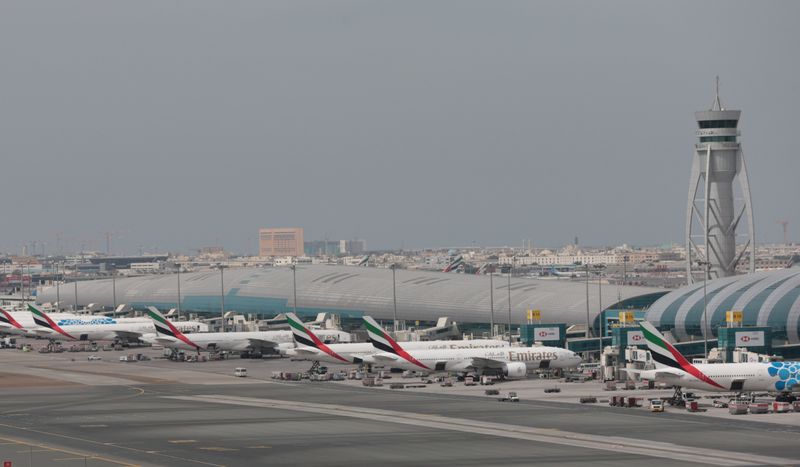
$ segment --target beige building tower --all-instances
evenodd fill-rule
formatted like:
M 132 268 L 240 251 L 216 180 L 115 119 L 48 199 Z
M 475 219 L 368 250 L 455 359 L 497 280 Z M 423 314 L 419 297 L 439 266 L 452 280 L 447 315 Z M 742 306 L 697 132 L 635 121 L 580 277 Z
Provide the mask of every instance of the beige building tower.
M 287 256 L 297 257 L 304 255 L 304 233 L 303 228 L 264 228 L 259 230 L 259 256 L 264 257 Z

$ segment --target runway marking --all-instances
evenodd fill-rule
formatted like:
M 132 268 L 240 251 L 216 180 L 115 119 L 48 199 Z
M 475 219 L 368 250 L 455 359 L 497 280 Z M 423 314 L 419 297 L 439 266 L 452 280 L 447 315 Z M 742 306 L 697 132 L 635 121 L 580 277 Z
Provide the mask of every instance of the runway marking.
M 265 446 L 261 445 L 263 446 L 251 446 L 245 447 L 248 449 L 271 449 L 271 446 Z
M 219 447 L 210 446 L 208 447 L 201 447 L 197 449 L 207 451 L 221 452 L 238 451 L 238 449 Z
M 108 425 L 104 424 L 87 424 L 85 425 L 78 425 L 82 428 L 93 428 L 108 427 Z
M 92 440 L 39 430 L 26 427 L 17 426 L 0 423 L 0 427 L 5 427 L 10 429 L 62 438 L 94 445 L 109 446 L 116 448 L 139 453 L 155 455 L 162 457 L 214 467 L 227 467 L 221 464 L 218 464 L 187 458 L 165 454 L 155 451 L 148 451 L 112 443 L 105 443 Z M 61 448 L 50 447 L 43 444 L 39 444 L 10 438 L 0 437 L 0 440 L 11 441 L 19 444 L 44 448 L 54 451 L 63 452 L 68 454 L 84 456 L 82 453 Z M 94 455 L 96 456 L 92 458 L 128 467 L 139 467 L 139 465 Z
M 12 438 L 0 437 L 0 440 L 4 441 L 4 444 L 11 444 L 42 448 L 38 450 L 31 450 L 19 451 L 19 453 L 41 452 L 45 451 L 50 452 L 59 452 L 76 456 L 80 456 L 79 459 L 90 458 L 99 460 L 110 463 L 121 465 L 127 467 L 140 467 L 136 464 L 133 464 L 105 457 L 92 454 L 90 455 L 66 449 L 47 446 L 43 444 L 33 443 Z
M 188 444 L 195 443 L 198 441 L 194 440 L 168 440 L 169 443 L 176 444 Z
M 615 436 L 595 435 L 559 430 L 447 417 L 443 416 L 332 404 L 324 404 L 220 395 L 197 395 L 195 396 L 161 396 L 171 399 L 254 407 L 268 408 L 365 419 L 376 421 L 425 427 L 539 442 L 645 456 L 716 465 L 736 466 L 758 464 L 765 465 L 794 465 L 798 460 L 736 452 Z

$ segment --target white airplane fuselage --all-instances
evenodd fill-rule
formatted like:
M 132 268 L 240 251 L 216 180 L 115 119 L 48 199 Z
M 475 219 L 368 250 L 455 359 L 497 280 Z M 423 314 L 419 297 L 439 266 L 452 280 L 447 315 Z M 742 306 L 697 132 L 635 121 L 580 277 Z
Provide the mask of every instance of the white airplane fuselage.
M 310 347 L 299 345 L 298 349 L 286 351 L 288 356 L 304 357 L 309 360 L 338 364 L 348 364 L 366 362 L 370 362 L 369 357 L 382 351 L 375 348 L 372 343 L 345 343 L 343 344 L 333 344 L 326 346 L 332 351 L 349 361 L 344 362 L 320 350 Z M 408 350 L 476 349 L 499 348 L 509 347 L 508 341 L 489 339 L 475 339 L 470 340 L 426 341 L 417 341 L 401 342 L 402 347 Z
M 3 333 L 19 335 L 23 335 L 29 337 L 34 337 L 42 334 L 35 332 L 39 328 L 34 322 L 32 314 L 27 311 L 12 311 L 8 313 L 24 329 L 19 329 L 12 326 L 5 326 L 1 329 Z M 54 313 L 50 315 L 54 320 L 61 319 L 71 319 L 78 318 L 78 315 L 70 313 Z
M 60 339 L 84 341 L 110 341 L 120 339 L 124 340 L 137 339 L 154 336 L 156 331 L 152 321 L 147 318 L 116 318 L 94 315 L 82 315 L 60 316 L 56 314 L 48 315 L 56 325 L 74 339 L 72 339 L 56 331 L 38 326 L 33 322 L 32 315 L 28 313 L 32 326 L 31 330 L 35 335 L 51 337 L 55 339 Z M 182 332 L 193 332 L 202 327 L 203 323 L 191 321 L 182 321 L 175 324 Z
M 256 348 L 272 347 L 268 343 L 274 343 L 279 350 L 285 351 L 294 347 L 293 337 L 291 331 L 275 330 L 277 331 L 229 332 L 193 333 L 184 336 L 203 350 L 247 351 Z M 197 350 L 195 347 L 177 338 L 163 336 L 159 336 L 154 340 L 166 347 L 183 350 Z M 333 342 L 345 341 L 349 340 L 349 334 L 342 331 L 332 330 L 316 330 L 315 333 L 322 341 Z M 177 327 L 177 323 L 172 323 Z
M 776 362 L 772 363 L 762 362 L 760 363 L 739 363 L 697 364 L 693 366 L 712 382 L 704 381 L 702 377 L 693 375 L 686 371 L 667 367 L 653 370 L 645 370 L 640 373 L 641 378 L 665 383 L 669 385 L 695 389 L 721 392 L 740 391 L 746 392 L 753 391 L 780 391 L 797 389 L 800 381 L 800 362 Z
M 532 347 L 516 347 L 481 349 L 465 349 L 407 350 L 408 354 L 426 367 L 432 371 L 447 371 L 458 372 L 473 369 L 501 369 L 505 368 L 524 369 L 555 368 L 569 368 L 576 367 L 582 359 L 573 352 L 563 348 L 540 346 Z M 380 355 L 393 357 L 396 361 L 387 365 L 417 371 L 425 369 L 415 363 L 393 355 L 384 353 Z M 474 364 L 485 360 L 486 364 Z

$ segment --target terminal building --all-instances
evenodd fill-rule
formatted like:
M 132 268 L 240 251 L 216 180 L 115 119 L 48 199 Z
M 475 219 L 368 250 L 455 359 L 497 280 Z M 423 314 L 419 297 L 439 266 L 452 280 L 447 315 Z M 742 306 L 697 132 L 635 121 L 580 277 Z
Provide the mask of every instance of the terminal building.
M 768 327 L 771 331 L 771 340 L 775 345 L 800 344 L 800 267 L 786 269 L 720 278 L 707 282 L 704 301 L 704 284 L 700 282 L 675 290 L 665 295 L 652 304 L 646 315 L 646 319 L 663 331 L 669 331 L 673 337 L 679 341 L 702 340 L 704 327 L 703 310 L 706 303 L 708 329 L 706 333 L 709 340 L 719 338 L 719 328 L 726 328 L 726 311 L 741 311 L 741 327 Z
M 396 288 L 397 319 L 409 323 L 435 323 L 439 317 L 447 317 L 460 324 L 489 324 L 492 320 L 491 303 L 494 307 L 493 322 L 506 325 L 509 320 L 509 298 L 511 306 L 510 320 L 515 326 L 527 322 L 527 309 L 541 309 L 541 322 L 585 325 L 587 318 L 586 300 L 588 290 L 584 281 L 520 278 L 512 277 L 509 285 L 507 275 L 486 276 L 411 270 L 397 270 L 395 283 L 390 269 L 324 265 L 303 265 L 296 268 L 297 313 L 304 317 L 313 317 L 322 312 L 335 313 L 346 319 L 370 315 L 379 320 L 392 320 L 394 311 L 393 284 Z M 225 310 L 269 318 L 295 309 L 293 269 L 286 267 L 231 269 L 180 274 L 181 311 L 218 315 L 221 310 L 221 293 L 224 293 Z M 116 303 L 125 303 L 137 309 L 152 306 L 167 309 L 176 307 L 178 302 L 178 275 L 171 274 L 117 279 L 114 285 L 110 279 L 81 282 L 77 284 L 78 305 L 96 304 L 111 308 L 116 294 Z M 594 281 L 589 288 L 589 316 L 592 328 L 599 329 L 601 310 L 611 308 L 645 308 L 666 292 L 662 289 L 631 286 L 599 286 Z M 63 306 L 75 305 L 75 288 L 69 284 L 60 288 L 60 296 Z M 49 303 L 56 302 L 56 289 L 49 286 L 40 292 L 38 302 Z

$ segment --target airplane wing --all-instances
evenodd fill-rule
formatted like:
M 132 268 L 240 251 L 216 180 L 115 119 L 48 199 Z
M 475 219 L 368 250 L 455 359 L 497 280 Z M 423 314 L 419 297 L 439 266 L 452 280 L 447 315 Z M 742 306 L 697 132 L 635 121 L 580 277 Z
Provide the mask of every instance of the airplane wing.
M 670 375 L 679 377 L 684 375 L 686 373 L 676 370 L 668 369 L 664 368 L 666 369 L 658 369 L 654 370 L 656 375 Z
M 472 360 L 471 366 L 475 368 L 489 368 L 498 369 L 503 368 L 506 362 L 501 361 L 487 358 L 478 357 L 474 357 L 470 360 Z
M 155 343 L 163 345 L 172 344 L 179 342 L 177 339 L 161 337 L 152 337 L 148 339 L 148 340 Z
M 113 331 L 120 340 L 131 341 L 139 340 L 143 335 L 143 333 L 130 331 L 117 331 Z
M 656 376 L 661 375 L 669 375 L 679 377 L 683 376 L 686 373 L 683 373 L 678 370 L 667 368 L 663 368 L 651 370 L 644 370 L 628 368 L 620 368 L 620 372 L 621 371 L 634 375 L 640 375 L 643 373 L 647 372 L 648 374 L 652 374 Z
M 276 348 L 280 345 L 276 342 L 262 339 L 252 338 L 248 338 L 249 346 L 254 349 L 265 348 Z
M 379 354 L 374 354 L 369 357 L 374 360 L 375 363 L 383 363 L 394 362 L 398 360 L 398 358 L 390 354 L 382 353 L 377 353 Z

